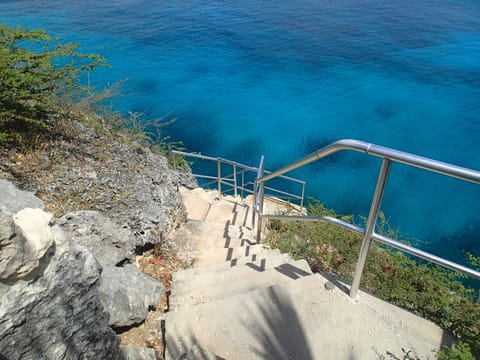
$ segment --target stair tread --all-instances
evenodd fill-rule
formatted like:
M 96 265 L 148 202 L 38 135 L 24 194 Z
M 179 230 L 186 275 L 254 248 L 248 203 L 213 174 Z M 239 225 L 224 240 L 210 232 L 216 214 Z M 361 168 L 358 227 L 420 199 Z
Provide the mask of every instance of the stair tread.
M 185 269 L 180 270 L 172 274 L 172 279 L 173 283 L 177 282 L 181 282 L 200 275 L 204 273 L 222 271 L 239 266 L 250 264 L 259 266 L 263 263 L 268 263 L 271 261 L 281 261 L 282 259 L 291 261 L 293 259 L 287 254 L 266 253 L 257 255 L 255 254 L 250 256 L 232 260 L 209 266 L 201 267 L 193 267 Z
M 228 221 L 223 223 L 217 223 L 193 221 L 189 221 L 186 225 L 177 230 L 174 235 L 174 239 L 181 239 L 188 238 L 194 247 L 198 249 L 226 248 L 256 244 L 252 230 L 246 227 L 234 225 L 231 225 Z
M 197 288 L 204 288 L 211 285 L 221 286 L 221 282 L 248 278 L 256 275 L 256 273 L 265 271 L 286 264 L 292 264 L 296 262 L 291 257 L 287 256 L 278 255 L 269 261 L 250 262 L 245 264 L 232 267 L 228 267 L 214 271 L 205 271 L 182 281 L 177 281 L 173 282 L 170 290 L 171 296 L 185 295 L 190 291 Z
M 249 245 L 230 248 L 218 248 L 206 250 L 200 250 L 194 251 L 195 260 L 194 265 L 195 267 L 211 265 L 228 261 L 239 258 L 246 257 L 256 254 L 273 253 L 279 254 L 280 253 L 278 249 L 273 250 L 268 247 L 264 245 L 258 244 L 253 245 Z
M 171 309 L 181 308 L 211 301 L 216 299 L 230 297 L 240 293 L 249 292 L 257 288 L 271 286 L 282 282 L 293 281 L 305 276 L 311 275 L 311 270 L 308 264 L 305 260 L 298 260 L 290 263 L 285 263 L 276 267 L 262 271 L 252 271 L 249 277 L 241 277 L 237 276 L 237 270 L 232 270 L 226 274 L 226 276 L 215 283 L 215 286 L 199 286 L 192 288 L 186 293 L 172 294 L 169 300 Z
M 249 222 L 250 208 L 248 205 L 240 203 L 234 200 L 224 199 L 212 205 L 205 219 L 206 221 L 211 222 L 224 222 L 228 220 L 233 225 L 239 225 L 246 226 Z

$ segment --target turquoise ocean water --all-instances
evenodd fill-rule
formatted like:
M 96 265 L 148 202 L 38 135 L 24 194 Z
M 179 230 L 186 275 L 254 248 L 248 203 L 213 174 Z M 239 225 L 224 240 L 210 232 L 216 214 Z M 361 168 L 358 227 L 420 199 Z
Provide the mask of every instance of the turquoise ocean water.
M 273 170 L 338 139 L 353 138 L 480 170 L 480 4 L 477 0 L 451 1 L 310 0 L 302 1 L 165 1 L 115 0 L 107 2 L 84 1 L 0 0 L 0 22 L 44 29 L 65 39 L 82 42 L 82 51 L 103 54 L 113 66 L 91 75 L 91 81 L 101 87 L 127 78 L 121 96 L 113 102 L 116 110 L 145 113 L 149 117 L 158 117 L 168 113 L 180 119 L 163 133 L 183 142 L 188 150 L 231 159 L 256 166 L 260 155 L 264 153 L 266 168 Z M 404 235 L 421 239 L 422 248 L 461 262 L 467 249 L 480 255 L 480 187 L 395 164 L 382 208 Z M 345 153 L 301 170 L 295 175 L 308 181 L 307 191 L 342 213 L 367 214 L 380 162 L 358 154 Z

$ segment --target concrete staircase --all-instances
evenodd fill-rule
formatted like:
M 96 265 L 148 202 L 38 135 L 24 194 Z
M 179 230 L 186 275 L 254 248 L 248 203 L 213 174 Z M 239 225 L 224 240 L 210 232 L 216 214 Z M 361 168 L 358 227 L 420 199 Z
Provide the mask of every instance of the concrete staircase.
M 423 359 L 435 359 L 435 352 L 446 338 L 440 328 L 425 320 L 364 293 L 354 300 L 347 295 L 348 288 L 342 281 L 328 274 L 313 274 L 305 260 L 294 261 L 290 256 L 256 243 L 252 231 L 249 227 L 251 212 L 249 205 L 240 199 L 227 196 L 220 200 L 217 192 L 198 189 L 182 190 L 189 220 L 186 226 L 177 232 L 176 237 L 189 237 L 193 242 L 195 260 L 193 267 L 174 274 L 165 325 L 166 359 L 384 359 L 406 358 L 415 355 Z M 271 212 L 279 205 L 270 203 Z

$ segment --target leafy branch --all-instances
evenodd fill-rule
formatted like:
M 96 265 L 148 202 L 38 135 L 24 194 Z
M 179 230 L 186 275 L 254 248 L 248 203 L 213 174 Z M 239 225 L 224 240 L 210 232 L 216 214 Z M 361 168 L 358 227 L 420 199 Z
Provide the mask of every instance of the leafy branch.
M 10 27 L 0 24 L 0 144 L 13 134 L 33 132 L 37 133 L 41 129 L 49 126 L 52 115 L 61 113 L 62 109 L 55 100 L 60 96 L 80 91 L 82 87 L 78 80 L 81 73 L 87 71 L 92 71 L 99 66 L 106 66 L 106 60 L 98 55 L 78 52 L 79 43 L 62 43 L 59 39 L 50 37 L 44 30 L 28 30 L 19 26 L 15 27 Z

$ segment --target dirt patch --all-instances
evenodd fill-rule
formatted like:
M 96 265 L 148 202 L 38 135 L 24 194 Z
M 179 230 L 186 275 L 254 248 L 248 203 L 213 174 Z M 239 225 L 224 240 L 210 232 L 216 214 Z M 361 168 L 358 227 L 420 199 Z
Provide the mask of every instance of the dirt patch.
M 175 256 L 173 251 L 167 248 L 159 249 L 155 248 L 137 257 L 136 261 L 141 271 L 161 282 L 165 286 L 165 291 L 160 304 L 150 312 L 145 321 L 145 322 L 124 332 L 119 335 L 121 339 L 121 346 L 128 345 L 153 348 L 158 359 L 164 359 L 164 327 L 165 313 L 168 309 L 168 300 L 173 272 L 183 269 L 186 265 Z

